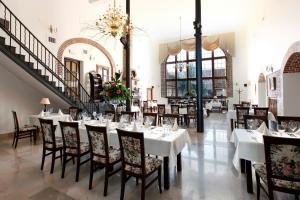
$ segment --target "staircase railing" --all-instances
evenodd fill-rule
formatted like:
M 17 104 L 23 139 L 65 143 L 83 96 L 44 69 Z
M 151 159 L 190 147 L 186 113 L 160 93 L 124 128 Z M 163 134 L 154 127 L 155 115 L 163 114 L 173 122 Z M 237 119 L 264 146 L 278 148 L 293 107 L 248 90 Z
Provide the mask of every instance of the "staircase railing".
M 67 68 L 61 62 L 57 57 L 53 55 L 50 51 L 19 19 L 4 3 L 0 0 L 0 18 L 2 18 L 0 22 L 0 26 L 3 31 L 9 36 L 9 47 L 16 47 L 15 51 L 21 58 L 24 54 L 24 61 L 29 64 L 33 64 L 33 69 L 40 71 L 42 76 L 48 76 L 49 84 L 56 86 L 58 90 L 72 100 L 73 104 L 91 113 L 96 110 L 97 107 L 93 100 L 84 88 L 80 83 L 79 79 Z

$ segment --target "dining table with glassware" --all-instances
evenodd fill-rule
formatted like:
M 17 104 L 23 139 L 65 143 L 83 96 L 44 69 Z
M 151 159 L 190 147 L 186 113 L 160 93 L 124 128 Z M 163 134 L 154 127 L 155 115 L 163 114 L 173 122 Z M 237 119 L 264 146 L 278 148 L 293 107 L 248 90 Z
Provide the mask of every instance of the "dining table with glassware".
M 37 126 L 39 127 L 40 125 L 39 118 L 46 119 L 48 119 L 53 120 L 53 124 L 56 125 L 58 125 L 58 121 L 71 121 L 70 116 L 69 114 L 65 114 L 61 112 L 56 113 L 46 112 L 41 112 L 40 114 L 34 115 L 30 115 L 29 118 L 29 123 L 32 125 Z
M 172 124 L 168 123 L 164 123 L 162 127 L 155 126 L 151 126 L 152 121 L 148 120 L 148 122 L 143 120 L 139 118 L 133 122 L 129 122 L 124 118 L 120 117 L 120 122 L 112 122 L 109 116 L 101 116 L 96 120 L 82 120 L 78 121 L 79 127 L 80 138 L 82 142 L 88 142 L 88 138 L 86 129 L 85 125 L 100 126 L 106 126 L 108 131 L 108 139 L 109 145 L 114 147 L 119 148 L 119 144 L 118 135 L 116 129 L 123 129 L 129 131 L 142 132 L 144 135 L 145 153 L 150 155 L 162 157 L 164 165 L 163 169 L 164 171 L 164 188 L 169 190 L 170 184 L 170 168 L 174 168 L 176 165 L 177 171 L 181 171 L 181 152 L 185 145 L 190 143 L 190 139 L 188 133 L 186 129 L 174 129 Z M 54 133 L 58 136 L 61 136 L 61 131 L 59 126 Z
M 248 193 L 253 193 L 252 172 L 251 163 L 255 162 L 258 163 L 264 163 L 265 161 L 264 143 L 263 139 L 263 135 L 267 135 L 277 137 L 300 138 L 300 130 L 296 131 L 298 127 L 293 128 L 293 132 L 287 132 L 287 127 L 282 127 L 282 125 L 277 125 L 277 130 L 273 131 L 267 130 L 263 133 L 257 130 L 241 129 L 235 128 L 232 133 L 230 138 L 230 142 L 234 143 L 236 149 L 234 154 L 233 161 L 233 165 L 236 170 L 242 173 L 246 173 L 247 185 L 247 189 Z M 293 127 L 292 123 L 288 128 Z M 245 160 L 245 162 L 241 161 Z

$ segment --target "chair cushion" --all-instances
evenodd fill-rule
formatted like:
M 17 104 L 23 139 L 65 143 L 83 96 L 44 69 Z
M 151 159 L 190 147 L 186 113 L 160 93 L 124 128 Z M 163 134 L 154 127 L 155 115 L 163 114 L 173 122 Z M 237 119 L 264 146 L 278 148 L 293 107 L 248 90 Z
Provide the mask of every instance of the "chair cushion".
M 149 157 L 145 157 L 145 164 L 146 174 L 148 174 L 152 172 L 157 169 L 157 168 L 161 166 L 161 160 L 155 158 Z M 125 170 L 136 174 L 142 174 L 142 169 L 138 167 L 134 167 L 126 164 L 125 166 Z
M 296 182 L 283 180 L 279 179 L 272 178 L 272 180 L 274 184 L 274 186 L 287 188 L 296 190 L 300 190 L 300 182 Z M 253 166 L 255 169 L 255 171 L 266 185 L 267 185 L 267 177 L 266 168 L 264 164 L 254 164 Z
M 81 142 L 80 145 L 80 154 L 81 154 L 85 153 L 89 151 L 89 144 L 87 143 Z M 78 154 L 77 149 L 66 148 L 66 153 L 74 154 Z
M 20 131 L 25 132 L 29 131 L 33 131 L 37 129 L 37 127 L 35 126 L 31 126 L 25 125 L 24 127 L 20 128 Z
M 56 148 L 60 148 L 63 147 L 63 142 L 61 137 L 57 137 L 55 138 L 56 142 Z M 53 144 L 51 143 L 46 143 L 45 146 L 47 148 L 53 148 Z
M 121 154 L 119 149 L 116 149 L 111 147 L 109 150 L 109 163 L 113 163 L 119 160 L 121 160 Z M 97 162 L 105 164 L 106 163 L 106 159 L 105 158 L 94 155 L 93 160 Z

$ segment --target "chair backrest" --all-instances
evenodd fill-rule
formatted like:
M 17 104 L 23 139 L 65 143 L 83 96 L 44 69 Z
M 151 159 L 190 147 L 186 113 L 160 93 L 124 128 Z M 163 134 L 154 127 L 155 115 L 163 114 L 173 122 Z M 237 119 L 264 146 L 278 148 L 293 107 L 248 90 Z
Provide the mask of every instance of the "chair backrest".
M 262 116 L 267 117 L 268 117 L 268 112 L 269 108 L 267 107 L 255 107 L 254 110 L 254 115 Z
M 251 107 L 253 108 L 257 108 L 258 106 L 258 104 L 252 104 Z
M 107 110 L 106 112 L 105 110 L 105 115 L 107 115 L 111 116 L 112 120 L 112 122 L 115 122 L 116 120 L 115 111 L 113 111 Z
M 235 110 L 236 110 L 237 107 L 242 107 L 242 104 L 233 104 L 234 111 Z
M 246 101 L 242 101 L 242 103 L 241 101 L 242 107 L 250 107 L 251 103 Z
M 236 111 L 237 121 L 239 123 L 244 123 L 244 115 L 249 115 L 249 107 L 236 107 Z
M 54 149 L 56 146 L 55 134 L 55 130 L 53 124 L 53 120 L 49 119 L 43 119 L 39 118 L 41 129 L 41 133 L 42 131 L 44 145 L 47 144 L 51 144 Z
M 165 114 L 166 110 L 165 109 L 165 104 L 157 104 L 158 110 L 158 114 Z
M 12 111 L 14 122 L 15 131 L 16 133 L 19 132 L 19 125 L 16 111 Z
M 92 160 L 94 156 L 96 156 L 100 158 L 100 160 L 103 160 L 103 163 L 109 163 L 109 151 L 108 146 L 107 131 L 106 127 L 103 127 L 86 125 L 87 132 L 89 141 L 91 157 Z
M 147 118 L 152 118 L 152 126 L 156 126 L 157 124 L 157 113 L 143 113 L 143 124 L 145 122 Z
M 244 115 L 244 119 L 245 129 L 248 129 L 255 130 L 260 127 L 260 126 L 263 122 L 265 123 L 267 127 L 269 127 L 268 124 L 268 118 L 264 116 L 250 115 Z
M 142 132 L 134 132 L 117 129 L 119 141 L 120 146 L 122 163 L 122 167 L 124 171 L 137 172 L 135 173 L 141 172 L 145 175 L 145 157 L 144 140 L 144 136 Z
M 63 145 L 64 149 L 71 150 L 75 150 L 76 152 L 80 152 L 80 138 L 79 134 L 78 123 L 76 122 L 65 122 L 59 121 L 59 125 L 60 124 L 63 141 Z
M 298 191 L 299 194 L 300 176 L 300 164 L 299 166 L 300 160 L 300 139 L 293 138 L 273 137 L 264 135 L 263 138 L 264 138 L 265 158 L 269 193 L 273 192 L 273 190 L 286 191 L 291 192 L 299 190 Z M 296 186 L 293 189 L 292 185 Z M 287 189 L 286 186 L 291 186 Z
M 196 105 L 187 105 L 187 114 L 190 115 L 196 115 Z
M 77 107 L 69 107 L 69 113 L 73 120 L 78 120 L 78 114 L 80 113 L 80 109 Z
M 163 114 L 163 123 L 166 122 L 170 124 L 171 125 L 172 123 L 173 125 L 176 119 L 178 124 L 179 124 L 179 114 Z
M 134 112 L 126 111 L 122 111 L 121 114 L 121 116 L 125 116 L 128 117 L 130 122 L 134 120 L 135 118 L 136 120 L 136 113 Z
M 179 105 L 171 105 L 171 114 L 179 114 Z
M 278 124 L 282 124 L 283 125 L 284 123 L 285 127 L 286 125 L 287 131 L 292 131 L 290 130 L 289 129 L 289 125 L 290 123 L 294 123 L 298 125 L 297 126 L 296 132 L 299 128 L 300 130 L 300 117 L 288 116 L 277 116 L 277 118 Z
M 147 112 L 149 108 L 148 105 L 148 101 L 143 101 L 143 112 Z

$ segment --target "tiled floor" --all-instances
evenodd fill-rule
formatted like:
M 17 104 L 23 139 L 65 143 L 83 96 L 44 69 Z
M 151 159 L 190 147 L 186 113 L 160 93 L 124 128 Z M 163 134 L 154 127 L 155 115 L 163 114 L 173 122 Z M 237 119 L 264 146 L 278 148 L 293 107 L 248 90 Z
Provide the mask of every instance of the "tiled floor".
M 232 166 L 232 159 L 234 151 L 233 145 L 228 142 L 227 126 L 224 114 L 212 114 L 209 118 L 205 120 L 205 134 L 196 134 L 194 130 L 190 130 L 190 135 L 192 142 L 190 148 L 186 147 L 182 153 L 182 173 L 176 173 L 176 170 L 171 170 L 171 186 L 169 190 L 159 194 L 157 185 L 153 184 L 146 192 L 146 199 L 171 199 L 198 200 L 202 199 L 211 200 L 245 200 L 256 199 L 255 195 L 251 195 L 246 192 L 245 177 L 236 172 Z M 119 199 L 120 191 L 120 178 L 119 174 L 112 176 L 109 181 L 108 196 L 104 198 L 103 193 L 104 174 L 102 170 L 95 173 L 92 191 L 88 190 L 89 170 L 89 164 L 82 165 L 79 182 L 75 183 L 75 165 L 68 163 L 64 180 L 60 178 L 61 168 L 60 161 L 57 160 L 53 176 L 49 173 L 50 167 L 50 159 L 46 160 L 44 171 L 40 170 L 41 155 L 42 145 L 32 145 L 25 139 L 20 142 L 16 150 L 11 147 L 11 140 L 0 140 L 0 199 L 57 199 L 62 200 L 69 199 Z M 133 179 L 126 184 L 125 199 L 140 199 L 140 187 L 135 185 L 135 180 Z

